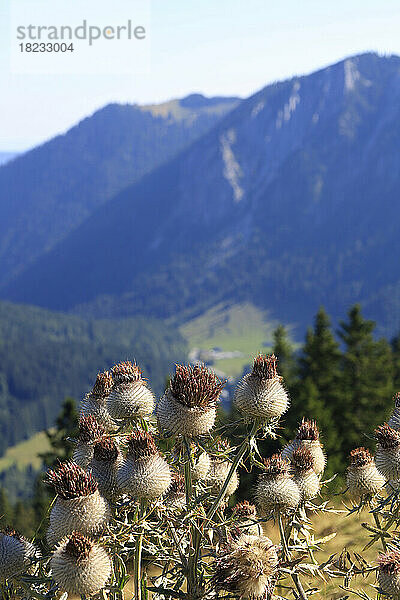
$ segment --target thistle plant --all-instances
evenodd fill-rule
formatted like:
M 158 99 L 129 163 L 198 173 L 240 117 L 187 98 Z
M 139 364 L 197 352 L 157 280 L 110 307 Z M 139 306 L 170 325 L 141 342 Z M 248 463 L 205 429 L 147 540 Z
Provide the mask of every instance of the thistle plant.
M 300 492 L 300 497 L 302 502 L 306 502 L 315 498 L 319 493 L 321 485 L 319 477 L 314 470 L 315 460 L 310 448 L 305 446 L 301 446 L 292 453 L 291 460 L 293 471 L 293 480 Z
M 372 497 L 379 493 L 385 484 L 385 477 L 378 471 L 373 458 L 368 449 L 361 447 L 351 451 L 350 456 L 350 463 L 347 472 L 347 483 L 351 496 L 356 499 L 366 495 Z
M 118 470 L 118 486 L 121 491 L 140 500 L 154 500 L 162 496 L 167 490 L 171 484 L 171 472 L 168 464 L 161 455 L 155 444 L 154 440 L 151 434 L 147 432 L 138 430 L 134 432 L 127 440 L 128 446 L 126 457 L 124 461 Z
M 264 470 L 259 476 L 256 491 L 256 500 L 261 514 L 266 515 L 273 513 L 285 513 L 296 508 L 299 504 L 301 499 L 301 493 L 299 488 L 293 479 L 291 474 L 290 463 L 284 459 L 281 455 L 276 454 L 268 459 L 263 459 L 264 466 Z
M 73 459 L 75 463 L 84 468 L 87 468 L 93 459 L 94 449 L 94 444 L 104 436 L 106 432 L 104 427 L 98 422 L 94 416 L 90 415 L 86 416 L 82 414 L 79 421 L 79 434 L 77 439 L 75 442 L 75 449 L 73 455 Z
M 232 516 L 237 525 L 243 533 L 255 536 L 261 536 L 263 533 L 262 525 L 258 519 L 256 506 L 250 503 L 246 500 L 235 505 L 232 511 Z
M 313 458 L 313 469 L 317 475 L 322 475 L 326 464 L 326 459 L 320 439 L 320 435 L 318 427 L 315 421 L 303 419 L 300 424 L 295 438 L 282 449 L 282 457 L 288 460 L 291 460 L 293 452 L 300 447 L 305 447 L 309 449 Z
M 269 538 L 259 535 L 242 534 L 237 539 L 233 539 L 224 546 L 217 555 L 213 581 L 217 590 L 223 590 L 232 593 L 234 597 L 261 600 L 271 597 L 276 584 L 277 569 L 279 562 L 277 548 Z
M 225 384 L 219 380 L 217 376 L 202 365 L 177 365 L 175 374 L 172 378 L 169 386 L 165 393 L 156 405 L 156 415 L 160 429 L 168 435 L 181 435 L 191 438 L 206 434 L 212 429 L 216 418 L 216 406 L 221 392 Z
M 108 436 L 101 439 L 95 443 L 94 447 L 93 458 L 90 465 L 93 475 L 97 481 L 100 492 L 106 498 L 110 500 L 114 500 L 121 494 L 118 485 L 118 473 L 123 461 L 123 457 L 120 450 L 119 444 L 116 438 Z
M 103 589 L 111 574 L 111 561 L 106 551 L 100 546 L 88 538 L 79 533 L 75 532 L 68 537 L 62 540 L 51 557 L 50 561 L 50 565 L 54 579 L 60 590 L 69 594 L 84 597 L 91 597 Z
M 244 415 L 252 419 L 256 418 L 262 421 L 268 421 L 274 418 L 279 418 L 288 410 L 289 404 L 289 396 L 283 384 L 283 379 L 279 375 L 277 369 L 277 359 L 274 355 L 268 356 L 260 354 L 254 360 L 252 372 L 244 377 L 237 386 L 235 392 L 234 401 L 239 411 Z
M 21 573 L 25 572 L 34 562 L 40 558 L 40 553 L 36 547 L 24 537 L 14 530 L 6 529 L 0 533 L 0 579 L 7 579 Z
M 400 432 L 392 428 L 386 423 L 377 428 L 375 431 L 375 437 L 378 443 L 375 458 L 377 467 L 381 473 L 385 476 L 387 480 L 391 479 L 396 480 L 400 480 Z
M 91 472 L 87 472 L 73 462 L 60 464 L 58 469 L 48 472 L 47 483 L 52 486 L 57 495 L 55 502 L 50 513 L 50 523 L 47 538 L 51 546 L 66 536 L 76 531 L 92 537 L 100 534 L 105 528 L 111 516 L 111 512 L 107 501 L 100 495 L 97 482 Z
M 90 393 L 86 394 L 81 404 L 81 416 L 86 417 L 94 417 L 99 424 L 104 428 L 106 432 L 116 431 L 117 427 L 115 422 L 108 411 L 107 406 L 107 400 L 111 390 L 112 384 L 112 375 L 107 371 L 97 374 L 95 383 Z
M 158 599 L 204 600 L 227 597 L 245 600 L 266 600 L 290 588 L 295 598 L 308 599 L 315 591 L 302 583 L 306 558 L 311 555 L 313 574 L 322 580 L 333 573 L 331 565 L 317 563 L 309 515 L 328 506 L 315 504 L 321 485 L 320 475 L 325 465 L 317 424 L 303 420 L 295 439 L 286 449 L 286 457 L 278 453 L 270 457 L 261 456 L 258 441 L 268 436 L 276 440 L 280 432 L 279 419 L 288 409 L 289 399 L 274 356 L 257 355 L 251 373 L 238 382 L 234 400 L 244 418 L 223 428 L 216 421 L 219 398 L 225 383 L 204 365 L 178 365 L 164 394 L 156 401 L 137 364 L 128 360 L 111 368 L 112 380 L 108 372 L 99 374 L 92 392 L 83 397 L 79 436 L 75 443 L 75 459 L 81 463 L 67 462 L 48 472 L 47 480 L 57 494 L 50 509 L 47 553 L 29 579 L 34 598 L 48 600 L 64 592 L 86 598 L 101 593 L 102 600 L 122 600 L 123 589 L 132 578 L 135 600 Z M 256 488 L 248 490 L 249 499 L 232 506 L 242 470 L 259 472 Z M 245 432 L 237 446 L 233 446 L 221 435 L 223 429 L 245 426 Z M 11 536 L 3 545 L 12 544 L 21 551 L 28 546 Z M 275 530 L 276 542 L 272 542 L 263 530 L 267 522 Z M 14 577 L 14 569 L 3 570 L 3 578 Z M 25 586 L 23 576 L 16 585 Z
M 118 364 L 113 367 L 112 372 L 113 383 L 107 401 L 107 407 L 110 414 L 114 419 L 123 420 L 134 420 L 149 416 L 153 412 L 155 399 L 152 391 L 148 386 L 147 382 L 143 379 L 141 370 L 136 364 L 129 361 L 125 361 Z

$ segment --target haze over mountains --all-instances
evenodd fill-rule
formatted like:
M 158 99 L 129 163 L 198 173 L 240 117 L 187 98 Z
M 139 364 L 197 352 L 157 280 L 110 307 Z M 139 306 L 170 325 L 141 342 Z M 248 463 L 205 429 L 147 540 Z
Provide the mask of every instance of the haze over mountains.
M 44 221 L 36 214 L 30 238 L 36 259 L 25 268 L 26 236 L 21 236 L 31 211 L 31 194 L 24 204 L 25 216 L 2 225 L 2 296 L 8 299 L 89 315 L 113 317 L 139 314 L 184 319 L 223 301 L 249 301 L 268 310 L 275 319 L 298 324 L 301 332 L 322 302 L 334 317 L 341 317 L 351 303 L 362 301 L 368 316 L 376 319 L 384 332 L 393 333 L 400 328 L 399 210 L 400 182 L 400 57 L 367 54 L 353 57 L 312 74 L 271 85 L 216 118 L 213 127 L 208 120 L 205 133 L 168 162 L 150 170 L 150 163 L 156 149 L 165 159 L 170 143 L 166 136 L 162 154 L 159 136 L 150 143 L 144 166 L 135 171 L 134 184 L 128 185 L 131 162 L 122 160 L 134 136 L 144 136 L 143 117 L 154 125 L 155 114 L 133 108 L 135 126 L 112 140 L 112 161 L 108 164 L 109 142 L 98 151 L 99 124 L 112 139 L 116 120 L 127 107 L 108 107 L 70 133 L 65 141 L 73 160 L 67 171 L 63 167 L 64 154 L 55 152 L 52 145 L 62 146 L 59 138 L 40 150 L 43 172 L 48 173 L 45 196 L 52 207 Z M 15 189 L 30 156 L 17 159 L 19 176 L 10 177 L 9 165 L 0 170 L 0 187 L 15 199 Z M 90 130 L 84 152 L 80 155 L 76 141 L 80 130 Z M 39 209 L 42 183 L 32 176 L 33 196 Z M 14 208 L 1 192 L 3 211 L 11 218 Z M 173 124 L 182 140 L 182 122 Z M 91 176 L 84 159 L 91 155 Z M 71 191 L 69 177 L 78 171 Z M 101 176 L 102 186 L 92 186 Z
M 0 166 L 7 163 L 15 157 L 16 157 L 18 153 L 14 152 L 0 152 Z
M 174 155 L 213 126 L 223 115 L 237 104 L 237 98 L 205 98 L 197 93 L 181 100 L 174 100 L 160 105 L 146 106 L 112 104 L 105 107 L 76 125 L 69 131 L 26 153 L 0 169 L 0 287 L 28 268 L 31 263 L 58 243 L 105 201 Z

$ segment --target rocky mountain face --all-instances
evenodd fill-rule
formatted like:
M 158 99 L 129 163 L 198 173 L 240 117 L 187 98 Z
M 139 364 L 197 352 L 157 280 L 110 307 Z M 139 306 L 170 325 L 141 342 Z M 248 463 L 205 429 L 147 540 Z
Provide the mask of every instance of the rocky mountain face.
M 399 209 L 400 181 L 400 57 L 368 54 L 347 59 L 313 74 L 270 85 L 237 106 L 191 146 L 103 204 L 74 231 L 3 288 L 3 295 L 10 299 L 99 316 L 152 315 L 165 318 L 198 314 L 221 300 L 250 301 L 269 310 L 273 317 L 305 327 L 321 303 L 335 317 L 341 317 L 351 302 L 362 301 L 368 316 L 377 319 L 383 331 L 392 333 L 400 327 Z
M 31 263 L 67 236 L 95 210 L 114 195 L 172 157 L 208 130 L 238 103 L 237 98 L 206 98 L 197 94 L 180 100 L 174 100 L 160 105 L 146 106 L 112 104 L 105 107 L 84 120 L 67 132 L 28 152 L 0 168 L 0 287 L 28 268 Z

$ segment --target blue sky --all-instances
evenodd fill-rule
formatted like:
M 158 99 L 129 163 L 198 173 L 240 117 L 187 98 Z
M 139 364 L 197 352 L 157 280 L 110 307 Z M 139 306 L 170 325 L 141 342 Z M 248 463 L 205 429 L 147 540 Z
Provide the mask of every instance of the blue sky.
M 11 36 L 8 13 L 11 3 L 20 0 L 0 0 L 0 66 L 2 77 L 0 101 L 0 150 L 24 150 L 64 131 L 83 117 L 109 102 L 152 103 L 197 92 L 209 95 L 231 95 L 248 96 L 268 83 L 297 74 L 307 73 L 353 54 L 368 51 L 400 55 L 400 0 L 345 0 L 280 0 L 141 0 L 151 4 L 151 20 L 147 29 L 151 47 L 151 61 L 147 72 L 137 72 L 132 66 L 132 74 L 12 74 L 9 67 Z M 109 0 L 97 0 L 99 14 L 114 6 Z M 51 5 L 58 3 L 65 9 L 71 5 L 71 0 L 40 0 Z M 125 14 L 131 18 L 132 0 L 119 0 L 120 6 L 125 4 Z M 79 0 L 83 19 L 85 15 L 85 0 Z

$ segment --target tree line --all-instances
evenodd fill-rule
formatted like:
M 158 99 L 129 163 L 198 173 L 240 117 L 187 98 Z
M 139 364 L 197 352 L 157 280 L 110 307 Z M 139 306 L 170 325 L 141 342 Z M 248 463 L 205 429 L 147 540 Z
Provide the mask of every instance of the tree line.
M 329 457 L 327 475 L 338 473 L 337 486 L 342 481 L 341 476 L 346 468 L 350 451 L 354 448 L 362 445 L 373 450 L 376 443 L 368 433 L 389 418 L 393 405 L 391 398 L 400 388 L 400 335 L 390 340 L 374 338 L 375 322 L 364 318 L 360 306 L 355 304 L 348 312 L 347 318 L 341 322 L 336 333 L 332 329 L 330 318 L 322 307 L 318 310 L 313 324 L 307 331 L 303 344 L 299 348 L 291 341 L 288 329 L 280 324 L 273 333 L 273 351 L 279 360 L 279 369 L 291 396 L 291 409 L 283 420 L 283 426 L 278 440 L 261 443 L 263 455 L 267 456 L 281 447 L 283 442 L 292 438 L 302 417 L 316 420 L 320 429 L 322 441 Z M 5 489 L 0 489 L 0 521 L 12 525 L 27 535 L 36 533 L 40 539 L 42 530 L 40 524 L 45 517 L 50 500 L 50 495 L 41 476 L 35 480 L 32 500 L 10 506 Z M 69 397 L 64 403 L 54 429 L 47 432 L 52 450 L 42 457 L 45 469 L 59 461 L 71 457 L 72 445 L 66 439 L 77 435 L 78 417 L 75 402 Z M 243 477 L 237 496 L 246 495 L 254 480 L 254 473 Z M 227 429 L 226 436 L 235 444 L 240 427 L 232 431 Z M 221 414 L 220 423 L 235 420 L 235 414 L 229 416 Z

